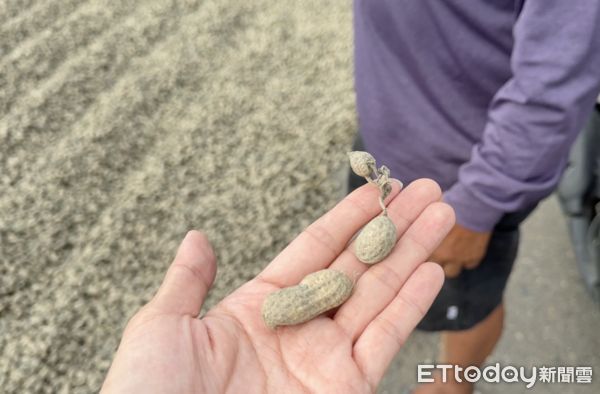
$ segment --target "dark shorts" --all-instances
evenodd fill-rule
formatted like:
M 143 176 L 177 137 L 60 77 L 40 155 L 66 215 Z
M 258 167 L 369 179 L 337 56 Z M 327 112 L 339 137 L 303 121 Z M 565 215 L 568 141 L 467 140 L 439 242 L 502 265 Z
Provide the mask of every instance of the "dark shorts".
M 471 270 L 463 270 L 457 278 L 446 278 L 441 291 L 430 309 L 417 328 L 426 331 L 459 330 L 469 329 L 487 317 L 502 301 L 504 290 L 516 258 L 519 242 L 519 224 L 534 210 L 535 206 L 525 210 L 504 215 L 494 229 L 485 255 L 479 266 Z M 365 183 L 364 179 L 350 171 L 348 183 L 348 193 Z M 354 144 L 353 150 L 364 150 L 359 137 Z

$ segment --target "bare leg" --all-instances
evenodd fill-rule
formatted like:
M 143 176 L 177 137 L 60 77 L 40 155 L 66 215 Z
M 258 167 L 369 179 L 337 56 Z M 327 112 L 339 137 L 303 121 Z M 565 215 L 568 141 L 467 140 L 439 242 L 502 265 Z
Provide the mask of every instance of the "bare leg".
M 504 308 L 502 303 L 485 319 L 469 330 L 459 331 L 449 331 L 442 333 L 441 340 L 442 347 L 439 364 L 449 364 L 458 365 L 464 368 L 472 365 L 480 367 L 488 356 L 490 355 L 501 336 L 504 318 Z M 430 394 L 434 393 L 445 394 L 469 394 L 473 392 L 473 385 L 467 382 L 459 383 L 454 380 L 453 371 L 449 371 L 447 383 L 441 383 L 441 374 L 437 374 L 433 377 L 436 379 L 435 383 L 421 385 L 413 392 L 416 394 Z

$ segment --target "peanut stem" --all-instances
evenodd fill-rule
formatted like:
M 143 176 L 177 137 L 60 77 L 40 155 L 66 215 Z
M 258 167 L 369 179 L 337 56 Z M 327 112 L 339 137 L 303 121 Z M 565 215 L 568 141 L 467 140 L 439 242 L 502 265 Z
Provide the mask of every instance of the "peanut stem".
M 387 216 L 387 208 L 384 203 L 382 197 L 381 193 L 379 197 L 379 202 L 382 209 L 382 212 L 383 216 Z
M 380 206 L 382 210 L 382 215 L 387 217 L 387 208 L 383 200 L 384 192 L 384 187 L 388 184 L 389 180 L 389 170 L 386 166 L 382 166 L 378 169 L 375 164 L 369 164 L 370 174 L 364 177 L 368 183 L 374 184 L 378 187 L 380 194 L 378 199 Z M 371 177 L 375 174 L 375 178 Z

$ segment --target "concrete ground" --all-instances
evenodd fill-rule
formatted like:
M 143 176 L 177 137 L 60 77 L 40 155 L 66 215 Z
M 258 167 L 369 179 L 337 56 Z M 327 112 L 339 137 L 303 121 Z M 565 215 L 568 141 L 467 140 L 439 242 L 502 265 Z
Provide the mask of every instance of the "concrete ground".
M 587 294 L 580 279 L 569 240 L 566 226 L 556 198 L 552 197 L 543 202 L 522 226 L 522 241 L 518 259 L 506 292 L 507 315 L 504 334 L 497 348 L 488 360 L 489 364 L 512 365 L 530 368 L 534 366 L 592 366 L 596 375 L 600 373 L 600 310 Z M 380 387 L 380 393 L 401 393 L 416 383 L 416 364 L 421 363 L 430 363 L 436 359 L 438 335 L 419 332 L 415 332 L 394 361 Z M 488 394 L 537 392 L 535 393 L 600 393 L 600 377 L 594 376 L 592 385 L 538 383 L 529 391 L 521 383 L 501 384 L 480 384 L 476 387 L 481 393 Z

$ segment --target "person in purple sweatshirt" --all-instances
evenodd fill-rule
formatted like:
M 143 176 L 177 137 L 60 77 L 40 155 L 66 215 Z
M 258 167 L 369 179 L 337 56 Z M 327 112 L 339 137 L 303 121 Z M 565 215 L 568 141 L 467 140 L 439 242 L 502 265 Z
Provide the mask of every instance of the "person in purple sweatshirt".
M 379 163 L 388 166 L 395 177 L 407 183 L 422 177 L 432 178 L 441 185 L 444 200 L 455 209 L 457 224 L 431 258 L 443 266 L 447 278 L 441 292 L 419 327 L 424 330 L 443 331 L 440 363 L 481 366 L 501 336 L 504 315 L 503 292 L 516 256 L 519 239 L 519 223 L 555 188 L 566 165 L 569 148 L 591 112 L 600 88 L 600 0 L 498 0 L 494 1 L 426 0 L 354 0 L 355 72 L 359 133 L 353 149 L 370 151 Z M 453 382 L 441 385 L 439 378 L 434 384 L 418 387 L 417 392 L 470 393 L 473 387 Z M 349 186 L 353 189 L 363 181 L 351 175 Z

